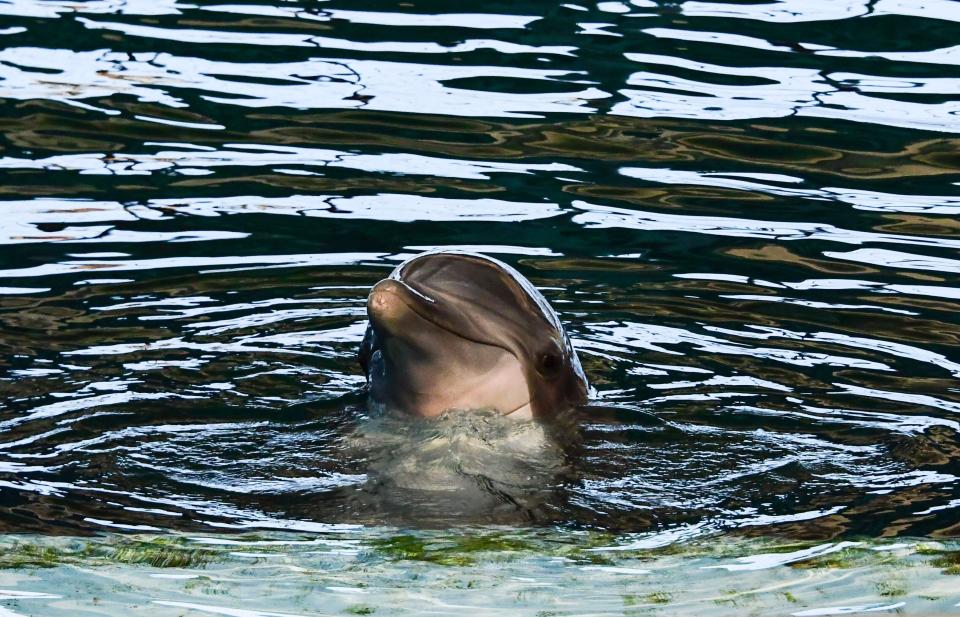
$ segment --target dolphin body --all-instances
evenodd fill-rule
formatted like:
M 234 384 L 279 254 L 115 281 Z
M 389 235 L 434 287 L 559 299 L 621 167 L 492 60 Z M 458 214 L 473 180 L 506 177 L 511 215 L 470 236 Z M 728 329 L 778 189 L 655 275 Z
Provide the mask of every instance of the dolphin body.
M 588 384 L 579 359 L 554 310 L 531 283 L 507 264 L 480 254 L 455 251 L 435 251 L 417 255 L 403 263 L 371 289 L 367 303 L 369 322 L 359 353 L 359 362 L 366 374 L 373 400 L 391 411 L 399 411 L 415 417 L 431 418 L 457 410 L 491 410 L 511 418 L 547 420 L 586 401 Z

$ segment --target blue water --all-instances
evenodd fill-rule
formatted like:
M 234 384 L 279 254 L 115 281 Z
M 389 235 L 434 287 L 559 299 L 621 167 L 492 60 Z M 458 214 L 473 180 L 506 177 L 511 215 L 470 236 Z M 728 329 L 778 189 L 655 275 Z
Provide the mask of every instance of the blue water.
M 330 530 L 342 525 L 446 528 L 484 523 L 621 533 L 672 533 L 681 540 L 724 531 L 833 541 L 849 537 L 956 536 L 960 439 L 960 256 L 960 4 L 947 0 L 712 2 L 491 3 L 469 8 L 433 2 L 181 2 L 12 0 L 0 6 L 0 532 L 81 535 L 111 531 Z M 436 247 L 470 248 L 510 262 L 543 291 L 569 329 L 592 385 L 591 405 L 580 412 L 581 444 L 511 506 L 436 494 L 423 484 L 385 496 L 370 474 L 385 467 L 360 440 L 370 419 L 355 351 L 364 331 L 366 290 L 407 256 Z

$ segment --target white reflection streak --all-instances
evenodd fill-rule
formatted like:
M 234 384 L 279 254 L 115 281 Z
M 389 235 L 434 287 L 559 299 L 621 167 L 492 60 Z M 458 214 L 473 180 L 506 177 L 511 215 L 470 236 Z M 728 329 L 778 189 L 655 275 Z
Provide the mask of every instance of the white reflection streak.
M 776 174 L 744 173 L 710 173 L 662 168 L 623 167 L 619 170 L 622 175 L 640 180 L 671 185 L 685 185 L 717 187 L 789 197 L 826 201 L 838 201 L 862 210 L 913 213 L 960 215 L 960 197 L 950 196 L 893 194 L 866 190 L 835 187 L 824 187 L 820 189 L 805 189 L 778 186 L 742 180 L 742 178 L 788 183 L 801 183 L 804 179 Z
M 221 482 L 209 477 L 209 473 L 186 473 L 176 467 L 153 465 L 141 461 L 140 466 L 146 469 L 162 472 L 173 481 L 235 494 L 260 494 L 276 495 L 289 492 L 311 492 L 316 493 L 349 486 L 362 486 L 368 477 L 364 474 L 348 474 L 329 472 L 322 476 L 296 477 L 285 476 L 283 479 L 273 480 L 240 479 L 230 475 L 224 476 Z
M 0 589 L 0 601 L 9 600 L 34 599 L 60 599 L 62 596 L 47 593 L 16 590 L 12 590 Z
M 936 64 L 955 66 L 960 64 L 960 45 L 950 47 L 925 51 L 879 52 L 865 52 L 849 50 L 826 50 L 814 52 L 818 55 L 837 57 L 868 58 L 872 56 L 879 57 L 895 62 L 902 62 Z
M 47 18 L 56 18 L 63 13 L 116 14 L 149 16 L 164 15 L 179 15 L 178 0 L 86 0 L 81 3 L 65 0 L 45 0 L 41 3 L 34 0 L 3 0 L 0 4 L 0 14 L 4 15 L 25 16 Z M 186 8 L 191 5 L 184 5 L 179 8 Z
M 681 381 L 666 383 L 648 383 L 646 386 L 652 389 L 677 389 L 707 386 L 740 386 L 764 388 L 784 392 L 792 392 L 793 388 L 781 384 L 758 378 L 740 375 L 738 376 L 724 376 L 716 375 L 705 380 L 699 381 Z
M 153 259 L 108 261 L 100 260 L 80 260 L 46 264 L 29 268 L 0 270 L 0 278 L 7 277 L 21 278 L 47 276 L 95 270 L 99 272 L 108 271 L 151 270 L 166 268 L 205 268 L 228 265 L 275 265 L 286 267 L 352 265 L 368 261 L 377 261 L 388 255 L 383 253 L 336 253 L 328 254 L 273 255 L 253 256 L 199 257 L 172 257 Z
M 912 16 L 953 21 L 960 21 L 955 2 L 948 0 L 880 0 L 874 3 L 869 0 L 832 0 L 828 2 L 811 2 L 807 0 L 778 0 L 771 2 L 746 4 L 699 1 L 688 1 L 681 4 L 682 14 L 688 16 L 700 16 L 755 20 L 782 23 L 792 23 L 818 21 L 833 21 L 872 15 L 891 15 Z
M 853 473 L 839 473 L 823 474 L 819 477 L 833 484 L 843 483 L 850 486 L 868 489 L 888 491 L 892 489 L 909 487 L 930 484 L 954 484 L 958 480 L 957 476 L 925 470 L 914 470 L 893 474 L 865 474 L 861 472 Z
M 960 403 L 956 402 L 948 401 L 927 395 L 887 391 L 846 384 L 835 384 L 844 389 L 849 394 L 875 398 L 891 401 L 895 401 L 908 403 L 919 406 L 932 407 L 955 413 L 960 413 Z
M 313 195 L 297 195 L 280 198 L 266 198 L 254 196 L 244 196 L 208 199 L 189 199 L 183 200 L 163 199 L 149 201 L 144 209 L 133 209 L 138 215 L 145 209 L 174 209 L 179 213 L 200 216 L 213 216 L 245 212 L 270 213 L 344 219 L 360 219 L 401 222 L 426 221 L 475 221 L 508 222 L 550 218 L 567 212 L 556 204 L 547 202 L 515 202 L 488 198 L 472 199 L 451 199 L 414 195 L 381 193 L 374 195 L 360 195 L 352 197 Z
M 206 322 L 190 323 L 184 324 L 185 328 L 192 329 L 205 336 L 211 336 L 234 330 L 259 327 L 291 320 L 303 320 L 339 316 L 363 316 L 366 312 L 365 307 L 358 306 L 356 307 L 349 307 L 325 309 L 300 309 L 272 310 L 267 313 L 254 313 L 230 319 Z M 243 340 L 258 340 L 254 337 L 248 337 Z
M 103 311 L 126 310 L 133 308 L 158 308 L 158 314 L 140 315 L 139 319 L 145 321 L 151 320 L 188 319 L 199 316 L 225 312 L 253 312 L 288 305 L 345 304 L 354 305 L 358 303 L 357 298 L 319 298 L 297 299 L 277 297 L 273 299 L 242 303 L 210 305 L 202 306 L 200 301 L 192 302 L 188 299 L 184 302 L 157 300 L 159 301 L 130 302 L 98 307 L 91 307 L 91 310 Z M 209 298 L 202 302 L 215 302 Z
M 267 198 L 255 196 L 243 196 L 208 199 L 199 198 L 182 200 L 165 199 L 149 201 L 145 206 L 129 209 L 148 218 L 159 216 L 158 210 L 172 209 L 181 214 L 200 216 L 214 216 L 247 212 L 297 215 L 343 219 L 359 219 L 401 222 L 426 221 L 475 221 L 508 222 L 550 218 L 567 212 L 556 204 L 547 202 L 515 202 L 488 198 L 472 199 L 451 199 L 414 195 L 381 193 L 374 195 L 361 195 L 350 197 L 315 195 L 297 195 L 279 198 Z
M 290 333 L 245 337 L 242 342 L 253 341 L 260 344 L 269 343 L 281 344 L 288 347 L 307 345 L 327 345 L 340 343 L 357 344 L 362 340 L 367 326 L 366 320 L 360 320 L 346 327 L 317 331 L 302 331 L 294 333 Z M 362 313 L 364 309 L 360 308 L 358 313 Z
M 784 410 L 778 410 L 774 412 L 760 408 L 739 407 L 759 415 L 793 416 L 822 421 L 833 422 L 867 428 L 877 428 L 887 431 L 897 431 L 909 434 L 923 433 L 932 426 L 943 426 L 948 427 L 956 431 L 960 431 L 960 422 L 931 416 L 896 414 L 873 411 L 862 411 L 847 409 L 816 407 L 811 405 L 801 405 L 803 412 Z
M 643 231 L 672 231 L 732 237 L 763 238 L 782 241 L 805 240 L 817 240 L 859 245 L 870 242 L 927 246 L 960 249 L 960 240 L 953 239 L 878 233 L 842 229 L 828 224 L 800 222 L 766 221 L 727 217 L 682 215 L 607 206 L 601 206 L 575 200 L 572 205 L 582 212 L 573 217 L 572 221 L 594 229 L 613 228 L 632 229 Z
M 644 33 L 659 38 L 698 42 L 704 42 L 728 45 L 756 50 L 788 52 L 794 51 L 790 46 L 773 44 L 764 39 L 738 34 L 723 32 L 699 31 L 671 28 L 655 27 L 641 30 Z M 833 49 L 825 46 L 802 43 L 801 46 L 805 49 Z
M 833 0 L 823 3 L 806 0 L 778 0 L 773 2 L 746 4 L 697 1 L 686 1 L 681 6 L 682 14 L 689 16 L 700 16 L 755 20 L 781 23 L 842 20 L 864 14 L 867 0 Z
M 84 175 L 148 175 L 164 169 L 196 176 L 197 170 L 228 166 L 268 167 L 284 165 L 301 165 L 310 168 L 340 168 L 377 173 L 423 175 L 462 179 L 490 179 L 492 173 L 581 172 L 581 168 L 561 163 L 529 164 L 461 160 L 405 153 L 361 154 L 335 150 L 259 144 L 226 144 L 225 149 L 198 152 L 194 150 L 160 151 L 154 154 L 138 154 L 110 155 L 103 153 L 90 153 L 59 155 L 38 159 L 0 157 L 0 169 L 28 169 L 66 171 L 76 171 Z
M 551 112 L 594 113 L 586 104 L 591 100 L 610 96 L 594 87 L 576 92 L 504 93 L 463 89 L 446 85 L 449 81 L 479 77 L 500 77 L 546 81 L 562 80 L 572 71 L 516 68 L 505 66 L 460 66 L 362 60 L 316 58 L 298 62 L 276 63 L 231 63 L 154 52 L 120 53 L 104 49 L 87 52 L 29 47 L 0 49 L 0 96 L 17 100 L 44 98 L 82 106 L 81 99 L 128 94 L 143 102 L 151 102 L 173 107 L 188 107 L 181 99 L 167 92 L 165 88 L 186 88 L 208 92 L 201 97 L 211 102 L 255 108 L 282 107 L 305 109 L 342 109 L 362 107 L 388 111 L 491 117 L 536 117 Z M 247 80 L 249 76 L 261 75 L 286 81 L 282 84 Z M 56 71 L 56 75 L 27 70 L 31 67 Z M 368 99 L 360 100 L 355 95 L 362 93 Z M 119 111 L 97 110 L 108 114 Z
M 897 611 L 906 605 L 905 600 L 891 604 L 882 604 L 852 605 L 812 609 L 791 613 L 791 617 L 821 617 L 839 615 L 858 614 L 872 612 L 890 612 Z
M 41 419 L 56 417 L 72 412 L 93 407 L 100 407 L 127 403 L 139 400 L 157 400 L 173 398 L 182 399 L 201 398 L 193 396 L 168 393 L 152 393 L 120 392 L 59 402 L 37 407 L 25 415 L 16 417 L 6 421 L 0 422 L 0 430 L 4 430 L 15 426 Z M 142 349 L 143 345 L 138 345 Z
M 818 104 L 818 97 L 835 88 L 823 80 L 821 73 L 813 69 L 772 67 L 727 67 L 669 56 L 641 53 L 626 53 L 626 58 L 642 65 L 660 65 L 704 73 L 708 79 L 716 75 L 736 76 L 742 78 L 742 83 L 721 84 L 678 77 L 667 73 L 643 71 L 632 74 L 627 81 L 627 85 L 643 88 L 619 90 L 630 100 L 618 103 L 612 109 L 612 114 L 645 117 L 671 117 L 730 120 L 763 117 L 782 117 L 792 115 L 801 107 Z
M 43 293 L 51 290 L 51 288 L 33 288 L 11 287 L 0 287 L 0 295 L 19 295 L 28 294 Z
M 642 53 L 626 53 L 627 59 L 645 65 L 659 65 L 704 73 L 704 80 L 682 78 L 666 73 L 643 71 L 630 75 L 626 85 L 643 88 L 619 90 L 628 100 L 613 105 L 612 114 L 642 117 L 669 117 L 728 120 L 796 116 L 849 119 L 854 121 L 946 132 L 958 132 L 956 117 L 960 112 L 960 101 L 950 101 L 939 103 L 913 102 L 868 96 L 870 92 L 927 93 L 951 94 L 957 91 L 959 80 L 951 78 L 893 78 L 845 73 L 826 73 L 818 69 L 774 67 L 735 67 L 716 65 L 670 56 Z M 740 83 L 717 84 L 716 75 L 740 77 Z
M 446 13 L 434 14 L 367 11 L 359 11 L 324 8 L 314 12 L 293 7 L 241 4 L 222 4 L 195 7 L 200 10 L 231 14 L 266 16 L 320 21 L 341 20 L 356 24 L 384 25 L 392 28 L 403 27 L 454 27 L 474 29 L 521 29 L 542 18 L 535 16 L 514 15 L 487 13 Z
M 221 502 L 195 499 L 185 495 L 173 495 L 166 497 L 159 497 L 89 485 L 85 485 L 82 490 L 107 495 L 116 495 L 126 497 L 155 506 L 158 505 L 187 510 L 198 515 L 229 519 L 236 522 L 229 523 L 207 520 L 202 521 L 211 527 L 238 529 L 260 529 L 283 530 L 314 534 L 321 533 L 355 533 L 365 529 L 362 525 L 346 523 L 323 523 L 290 519 L 273 519 L 259 512 L 237 509 Z M 46 482 L 24 485 L 0 481 L 0 487 L 8 486 L 17 490 L 34 490 L 47 494 L 55 494 L 62 495 L 77 488 L 74 484 L 55 482 Z
M 315 47 L 355 51 L 430 54 L 464 53 L 481 49 L 492 49 L 502 53 L 526 53 L 571 56 L 575 50 L 573 46 L 531 46 L 495 40 L 470 39 L 456 45 L 447 46 L 432 42 L 409 42 L 399 41 L 361 42 L 322 36 L 264 32 L 240 32 L 221 30 L 201 30 L 182 28 L 174 29 L 123 23 L 94 21 L 86 18 L 77 18 L 88 29 L 102 29 L 121 32 L 125 35 L 198 44 L 261 45 L 275 47 Z
M 59 0 L 46 0 L 41 4 L 31 0 L 3 0 L 0 4 L 0 14 L 54 18 L 64 13 L 153 16 L 182 14 L 181 9 L 186 8 L 230 14 L 251 15 L 320 21 L 343 20 L 358 24 L 383 25 L 393 27 L 456 27 L 474 29 L 521 29 L 542 18 L 537 16 L 515 15 L 488 13 L 452 13 L 430 14 L 325 9 L 314 12 L 284 6 L 227 4 L 199 6 L 183 4 L 175 0 L 87 0 L 81 3 Z
M 765 340 L 775 338 L 835 344 L 855 349 L 865 349 L 894 356 L 901 359 L 918 361 L 944 368 L 960 378 L 960 364 L 951 361 L 945 356 L 914 346 L 881 339 L 845 335 L 831 332 L 802 332 L 767 326 L 747 324 L 748 330 L 737 330 L 714 326 L 704 326 L 706 330 L 740 337 Z
M 686 41 L 703 42 L 735 46 L 750 50 L 759 50 L 792 53 L 810 53 L 823 56 L 859 58 L 879 57 L 896 62 L 907 62 L 952 65 L 960 64 L 960 45 L 951 47 L 926 51 L 909 51 L 895 52 L 844 50 L 818 44 L 798 42 L 792 47 L 773 43 L 765 39 L 725 32 L 699 31 L 670 28 L 649 28 L 641 31 L 654 37 Z
M 707 523 L 695 523 L 681 526 L 667 531 L 639 534 L 624 544 L 584 549 L 587 552 L 610 552 L 653 549 L 671 545 L 675 543 L 690 541 L 711 530 Z
M 243 340 L 237 343 L 191 343 L 180 337 L 151 342 L 147 345 L 141 344 L 121 344 L 98 346 L 63 352 L 64 356 L 113 355 L 120 355 L 163 350 L 191 350 L 209 353 L 278 353 L 302 356 L 314 356 L 318 354 L 296 349 L 286 348 L 254 347 L 245 345 Z
M 886 284 L 881 282 L 850 279 L 806 279 L 801 281 L 780 283 L 778 286 L 801 291 L 813 290 L 817 291 L 844 290 L 859 290 L 884 294 L 897 294 L 927 296 L 941 299 L 946 298 L 960 299 L 960 288 L 929 285 L 912 285 Z M 675 274 L 679 278 L 701 278 L 712 281 L 717 275 L 707 273 Z M 735 282 L 761 284 L 756 280 L 742 277 Z M 734 280 L 717 278 L 715 280 Z
M 107 432 L 92 438 L 85 440 L 61 443 L 54 447 L 50 455 L 84 449 L 88 449 L 104 444 L 137 438 L 138 443 L 146 443 L 146 438 L 159 435 L 169 436 L 182 433 L 193 434 L 193 439 L 200 441 L 204 438 L 214 438 L 222 434 L 228 435 L 232 433 L 247 431 L 254 431 L 269 426 L 269 422 L 265 421 L 237 423 L 197 424 L 165 425 L 152 425 L 126 428 Z
M 80 200 L 42 198 L 22 201 L 0 201 L 0 206 L 9 217 L 0 219 L 0 244 L 36 242 L 91 242 L 105 240 L 119 242 L 177 242 L 247 238 L 247 233 L 219 231 L 163 232 L 142 232 L 114 229 L 112 225 L 81 225 L 96 222 L 123 222 L 141 220 L 163 220 L 169 218 L 169 211 L 196 216 L 214 216 L 243 213 L 265 213 L 346 219 L 362 219 L 400 222 L 429 221 L 475 221 L 508 222 L 550 218 L 567 212 L 557 204 L 546 202 L 515 202 L 488 198 L 472 199 L 451 199 L 414 195 L 382 193 L 349 197 L 326 195 L 298 195 L 276 198 L 241 196 L 218 198 L 159 199 L 136 205 Z M 226 259 L 225 264 L 262 263 L 279 263 L 275 256 Z M 119 262 L 84 262 L 82 269 L 123 269 Z M 67 226 L 57 232 L 43 232 L 35 226 L 40 223 L 59 223 Z M 41 274 L 58 269 L 49 267 L 34 271 Z M 377 259 L 380 254 L 364 254 L 364 259 Z M 181 264 L 175 260 L 158 262 Z
M 864 543 L 846 541 L 837 543 L 829 543 L 802 550 L 786 553 L 769 553 L 737 558 L 735 564 L 726 564 L 711 566 L 703 566 L 702 569 L 723 569 L 729 571 L 748 571 L 768 569 L 819 557 L 853 547 L 860 546 Z
M 528 247 L 504 245 L 497 244 L 493 245 L 475 245 L 455 244 L 453 245 L 417 245 L 403 246 L 404 249 L 418 252 L 429 251 L 448 250 L 509 255 L 539 256 L 558 257 L 564 254 L 545 247 Z M 412 253 L 409 257 L 413 257 Z
M 153 600 L 153 603 L 159 605 L 193 610 L 231 617 L 307 617 L 299 614 L 270 612 L 257 610 L 240 609 L 201 604 L 182 602 Z
M 485 13 L 453 13 L 423 14 L 404 12 L 355 11 L 339 9 L 325 9 L 325 13 L 334 19 L 338 19 L 360 24 L 384 25 L 392 28 L 409 26 L 420 27 L 456 27 L 474 29 L 522 29 L 541 18 L 537 16 Z
M 832 258 L 876 265 L 882 267 L 927 270 L 953 274 L 960 273 L 960 260 L 946 258 L 912 254 L 890 250 L 870 248 L 844 252 L 825 251 L 822 255 Z
M 225 546 L 232 547 L 236 546 L 247 547 L 278 546 L 282 547 L 299 546 L 314 546 L 359 551 L 363 546 L 359 540 L 347 540 L 324 538 L 314 538 L 306 540 L 292 539 L 264 540 L 247 539 L 239 540 L 230 538 L 201 536 L 190 538 L 191 542 L 202 545 L 213 546 Z
M 0 617 L 28 617 L 20 613 L 15 612 L 12 610 L 0 606 Z
M 165 530 L 158 527 L 147 525 L 124 524 L 115 522 L 110 520 L 85 517 L 82 521 L 102 526 L 127 531 L 152 532 L 161 533 L 165 531 Z
M 863 305 L 843 304 L 824 302 L 820 302 L 780 296 L 753 295 L 749 294 L 721 294 L 719 297 L 728 299 L 780 303 L 801 306 L 812 308 L 832 310 L 875 310 L 897 314 L 916 316 L 920 314 L 918 312 L 872 305 Z
M 853 367 L 870 370 L 891 371 L 890 366 L 865 359 L 806 352 L 788 349 L 752 347 L 727 341 L 717 337 L 696 334 L 682 329 L 648 324 L 610 322 L 612 323 L 589 325 L 589 329 L 602 339 L 616 343 L 621 346 L 635 347 L 669 354 L 682 355 L 682 352 L 669 349 L 662 345 L 690 345 L 700 351 L 719 354 L 751 356 L 799 366 L 813 366 L 820 365 Z
M 924 515 L 939 511 L 955 508 L 960 506 L 960 499 L 954 499 L 944 504 L 930 507 L 924 510 L 914 512 L 915 515 Z

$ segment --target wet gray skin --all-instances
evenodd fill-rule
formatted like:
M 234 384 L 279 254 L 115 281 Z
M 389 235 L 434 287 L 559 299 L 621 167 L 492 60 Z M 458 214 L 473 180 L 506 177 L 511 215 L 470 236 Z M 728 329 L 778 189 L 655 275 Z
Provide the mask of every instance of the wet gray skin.
M 358 358 L 366 374 L 373 400 L 391 409 L 422 417 L 433 417 L 452 410 L 492 409 L 515 418 L 548 419 L 586 400 L 587 383 L 578 358 L 554 311 L 533 285 L 511 267 L 495 259 L 472 253 L 446 251 L 425 253 L 409 259 L 371 289 L 367 304 L 369 323 Z

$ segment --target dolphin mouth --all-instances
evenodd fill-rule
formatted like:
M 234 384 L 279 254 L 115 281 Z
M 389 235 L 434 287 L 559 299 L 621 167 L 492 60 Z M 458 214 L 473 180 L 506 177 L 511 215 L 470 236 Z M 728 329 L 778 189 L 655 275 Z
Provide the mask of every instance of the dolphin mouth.
M 531 398 L 521 405 L 512 410 L 499 414 L 504 417 L 511 417 L 518 420 L 528 420 L 533 418 L 532 409 L 533 399 Z
M 387 279 L 376 284 L 368 297 L 368 312 L 371 324 L 389 338 L 418 347 L 424 346 L 423 337 L 408 334 L 417 329 L 417 323 L 409 320 L 421 320 L 447 335 L 465 342 L 501 352 L 522 368 L 524 363 L 515 353 L 504 345 L 467 335 L 453 323 L 444 318 L 446 313 L 456 314 L 455 307 L 444 301 L 444 297 L 434 298 L 399 280 Z M 518 420 L 532 419 L 533 397 L 528 395 L 522 399 L 512 401 L 508 407 L 497 409 L 499 415 Z M 419 394 L 430 394 L 431 390 L 420 391 L 415 385 L 407 386 L 409 391 Z M 449 410 L 464 410 L 475 408 L 456 406 Z M 466 392 L 477 386 L 476 382 Z M 491 367 L 490 371 L 498 369 Z

